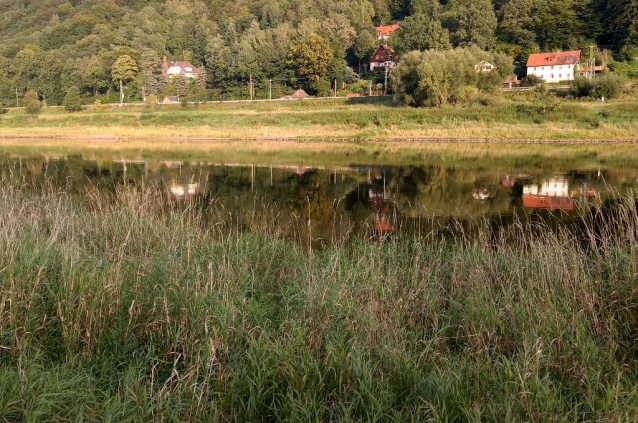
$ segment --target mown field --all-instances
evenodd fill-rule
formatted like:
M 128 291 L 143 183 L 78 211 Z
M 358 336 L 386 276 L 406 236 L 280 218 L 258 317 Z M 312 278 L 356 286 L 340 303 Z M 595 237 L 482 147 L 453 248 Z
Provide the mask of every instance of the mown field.
M 497 235 L 479 222 L 477 237 L 397 236 L 354 238 L 310 252 L 304 239 L 285 239 L 268 210 L 246 210 L 254 223 L 243 227 L 224 211 L 205 217 L 199 208 L 185 204 L 168 206 L 160 195 L 142 187 L 103 194 L 90 189 L 75 197 L 50 185 L 38 186 L 21 183 L 20 174 L 4 176 L 0 184 L 0 415 L 2 421 L 467 421 L 512 422 L 634 421 L 638 411 L 638 333 L 636 252 L 638 245 L 638 214 L 634 197 L 618 198 L 615 208 L 604 205 L 583 214 L 583 227 L 551 230 L 541 222 L 514 225 Z
M 0 136 L 33 135 L 66 137 L 125 137 L 158 138 L 166 137 L 233 138 L 419 138 L 527 139 L 615 139 L 622 140 L 635 139 L 638 131 L 638 103 L 630 95 L 609 103 L 564 101 L 558 109 L 545 110 L 527 93 L 515 93 L 516 97 L 503 96 L 491 98 L 488 105 L 475 104 L 466 106 L 416 109 L 397 105 L 391 98 L 315 100 L 285 102 L 237 103 L 190 105 L 185 109 L 180 105 L 156 106 L 154 110 L 148 110 L 141 106 L 128 106 L 121 108 L 113 106 L 88 107 L 82 112 L 71 114 L 61 109 L 46 109 L 38 116 L 27 115 L 22 108 L 0 116 Z

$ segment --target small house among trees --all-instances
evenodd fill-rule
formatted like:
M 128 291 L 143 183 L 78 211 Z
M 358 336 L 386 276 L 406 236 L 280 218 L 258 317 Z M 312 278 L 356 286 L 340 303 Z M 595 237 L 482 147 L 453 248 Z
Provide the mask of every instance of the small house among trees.
M 288 100 L 298 99 L 309 98 L 310 96 L 302 89 L 298 89 L 291 95 L 289 95 L 281 97 L 281 99 Z
M 175 104 L 179 103 L 179 98 L 176 96 L 165 96 L 162 102 L 164 104 Z
M 399 59 L 392 48 L 384 44 L 379 47 L 372 57 L 370 64 L 370 71 L 373 71 L 377 69 L 381 69 L 394 66 L 398 61 Z
M 198 73 L 198 69 L 188 61 L 179 61 L 175 62 L 167 61 L 166 55 L 163 58 L 163 68 L 165 73 L 169 78 L 174 77 L 181 74 L 188 78 L 196 78 Z
M 391 24 L 393 25 L 382 26 L 376 27 L 377 35 L 379 40 L 387 40 L 392 32 L 396 31 L 400 28 L 398 24 Z
M 578 70 L 578 66 L 581 61 L 581 50 L 569 51 L 551 53 L 539 53 L 530 55 L 527 62 L 527 75 L 535 75 L 546 82 L 555 82 L 573 80 Z

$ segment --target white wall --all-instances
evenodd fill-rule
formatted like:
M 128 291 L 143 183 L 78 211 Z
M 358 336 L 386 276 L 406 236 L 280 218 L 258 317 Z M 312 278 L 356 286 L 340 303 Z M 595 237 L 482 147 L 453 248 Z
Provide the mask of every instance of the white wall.
M 574 75 L 576 71 L 575 65 L 555 65 L 551 66 L 547 66 L 527 67 L 527 75 L 535 75 L 547 82 L 556 82 L 570 80 L 574 80 Z

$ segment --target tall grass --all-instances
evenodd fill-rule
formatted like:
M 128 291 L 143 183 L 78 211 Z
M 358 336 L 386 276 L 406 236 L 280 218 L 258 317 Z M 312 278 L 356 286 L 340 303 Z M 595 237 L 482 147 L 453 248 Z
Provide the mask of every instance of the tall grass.
M 636 310 L 636 252 L 638 248 L 638 215 L 633 196 L 619 197 L 614 208 L 600 206 L 583 214 L 583 228 L 550 230 L 544 223 L 517 223 L 497 233 L 477 223 L 478 237 L 457 233 L 451 241 L 431 236 L 393 236 L 372 240 L 357 238 L 309 254 L 301 242 L 283 238 L 274 218 L 258 214 L 252 227 L 238 226 L 234 217 L 208 219 L 191 204 L 170 205 L 151 189 L 121 190 L 109 197 L 90 189 L 82 196 L 73 196 L 46 184 L 41 188 L 23 184 L 15 174 L 0 182 L 0 418 L 4 421 L 443 421 L 633 421 L 638 411 L 638 314 Z

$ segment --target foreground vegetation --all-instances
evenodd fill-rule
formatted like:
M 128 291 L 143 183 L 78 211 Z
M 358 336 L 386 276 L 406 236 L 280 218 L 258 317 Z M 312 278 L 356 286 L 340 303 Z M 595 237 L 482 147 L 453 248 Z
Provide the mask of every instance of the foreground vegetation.
M 544 139 L 635 139 L 638 132 L 638 106 L 632 93 L 610 103 L 565 101 L 552 97 L 549 105 L 545 104 L 530 92 L 509 94 L 505 97 L 483 96 L 465 106 L 417 109 L 399 106 L 390 98 L 377 98 L 358 100 L 345 99 L 262 103 L 221 103 L 183 107 L 179 105 L 156 106 L 153 111 L 140 106 L 120 107 L 106 106 L 87 108 L 83 112 L 70 114 L 61 109 L 46 109 L 38 116 L 29 116 L 21 108 L 0 116 L 0 136 L 31 135 L 96 138 L 123 137 L 155 138 L 178 137 L 224 138 L 415 138 Z
M 84 196 L 72 196 L 52 186 L 20 185 L 20 177 L 7 176 L 0 185 L 0 268 L 2 288 L 0 314 L 0 417 L 5 421 L 271 421 L 275 420 L 308 421 L 632 421 L 638 410 L 636 280 L 637 214 L 634 197 L 619 198 L 617 208 L 584 213 L 584 228 L 552 231 L 542 223 L 514 225 L 497 235 L 478 223 L 479 235 L 472 240 L 450 227 L 445 233 L 457 235 L 447 242 L 438 235 L 358 238 L 309 253 L 305 239 L 284 239 L 268 209 L 246 210 L 254 224 L 242 230 L 225 210 L 206 212 L 179 204 L 168 205 L 152 189 L 122 190 L 109 196 L 89 189 Z

